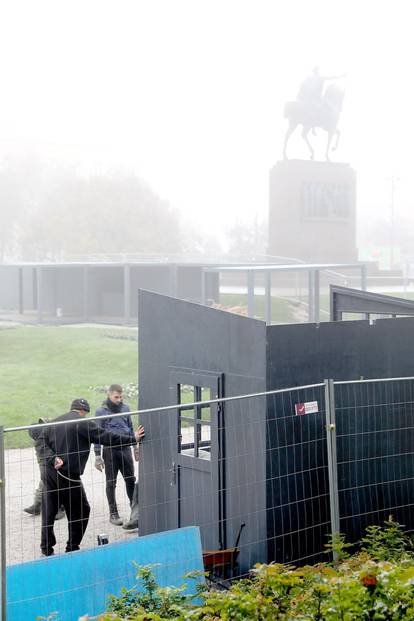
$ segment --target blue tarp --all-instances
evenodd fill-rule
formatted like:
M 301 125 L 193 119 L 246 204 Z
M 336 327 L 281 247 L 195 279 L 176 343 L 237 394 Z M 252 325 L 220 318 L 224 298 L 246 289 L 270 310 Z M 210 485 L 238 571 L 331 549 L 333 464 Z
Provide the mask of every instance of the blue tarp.
M 130 588 L 136 584 L 136 569 L 134 562 L 140 565 L 155 565 L 154 570 L 158 584 L 162 586 L 179 586 L 186 582 L 188 593 L 194 593 L 197 580 L 186 580 L 182 577 L 188 572 L 194 570 L 203 571 L 202 553 L 199 529 L 195 527 L 189 527 L 142 537 L 134 537 L 129 541 L 100 546 L 94 549 L 85 550 L 7 567 L 7 621 L 34 621 L 40 616 L 46 617 L 56 610 L 59 621 L 75 621 L 82 615 L 95 615 L 105 610 L 108 594 L 119 595 L 122 587 Z M 200 576 L 197 581 L 205 579 Z

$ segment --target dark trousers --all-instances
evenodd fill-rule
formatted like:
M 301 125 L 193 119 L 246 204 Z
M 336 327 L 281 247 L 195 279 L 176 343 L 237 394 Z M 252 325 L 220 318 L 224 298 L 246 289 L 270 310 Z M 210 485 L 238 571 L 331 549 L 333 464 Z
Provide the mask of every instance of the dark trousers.
M 139 489 L 138 482 L 136 482 L 134 488 L 134 492 L 131 507 L 130 521 L 132 522 L 136 522 L 138 521 L 139 513 L 139 507 L 138 503 L 139 499 Z
M 45 473 L 44 473 L 46 466 L 43 464 L 39 462 L 40 478 L 40 480 L 37 488 L 34 495 L 34 499 L 33 503 L 35 507 L 41 507 L 42 499 L 44 488 L 44 483 Z
M 120 472 L 124 478 L 126 489 L 130 504 L 132 504 L 135 482 L 134 464 L 132 456 L 131 447 L 113 448 L 103 447 L 103 459 L 105 464 L 106 482 L 106 492 L 110 513 L 117 513 L 117 508 L 115 492 L 118 473 Z
M 43 552 L 50 553 L 56 543 L 54 531 L 54 524 L 56 515 L 60 506 L 64 506 L 68 521 L 68 538 L 66 546 L 66 552 L 78 550 L 87 526 L 90 512 L 90 507 L 81 480 L 69 480 L 52 467 L 48 466 L 44 471 L 44 489 L 42 497 L 42 514 L 41 547 Z
M 35 507 L 41 507 L 42 497 L 44 486 L 43 479 L 44 481 L 44 471 L 46 467 L 44 460 L 42 460 L 39 449 L 35 446 L 36 457 L 38 462 L 40 473 L 40 480 L 37 488 L 34 495 L 34 499 L 33 503 Z

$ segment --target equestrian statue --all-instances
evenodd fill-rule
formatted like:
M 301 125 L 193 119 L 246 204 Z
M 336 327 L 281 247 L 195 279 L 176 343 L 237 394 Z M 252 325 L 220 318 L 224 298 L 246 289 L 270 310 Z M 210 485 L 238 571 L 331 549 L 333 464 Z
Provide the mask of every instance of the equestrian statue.
M 344 96 L 344 91 L 335 84 L 329 84 L 324 90 L 325 82 L 345 77 L 344 75 L 328 77 L 321 76 L 316 66 L 311 75 L 303 81 L 300 87 L 297 99 L 286 104 L 284 110 L 284 115 L 289 122 L 285 137 L 283 155 L 287 160 L 287 145 L 290 137 L 298 125 L 302 125 L 302 136 L 310 151 L 310 158 L 314 160 L 314 150 L 308 138 L 310 130 L 315 136 L 315 128 L 320 128 L 326 131 L 328 135 L 325 154 L 326 160 L 329 161 L 329 154 L 333 137 L 337 137 L 332 151 L 338 147 L 340 132 L 338 128 L 338 123 L 342 108 Z

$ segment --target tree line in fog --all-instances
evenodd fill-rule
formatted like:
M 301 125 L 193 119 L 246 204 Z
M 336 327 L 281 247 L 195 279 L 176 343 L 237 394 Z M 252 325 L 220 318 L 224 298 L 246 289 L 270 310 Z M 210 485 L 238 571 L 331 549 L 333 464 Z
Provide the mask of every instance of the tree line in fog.
M 224 251 L 220 236 L 206 232 L 201 224 L 193 224 L 134 173 L 121 169 L 83 175 L 73 167 L 58 166 L 54 163 L 27 156 L 26 158 L 8 157 L 0 164 L 0 262 L 17 261 L 60 261 L 81 259 L 87 255 L 146 254 L 181 254 L 190 252 L 194 254 L 222 255 Z M 264 252 L 266 245 L 264 224 L 253 217 L 251 222 L 236 222 L 225 231 L 227 255 L 237 255 Z

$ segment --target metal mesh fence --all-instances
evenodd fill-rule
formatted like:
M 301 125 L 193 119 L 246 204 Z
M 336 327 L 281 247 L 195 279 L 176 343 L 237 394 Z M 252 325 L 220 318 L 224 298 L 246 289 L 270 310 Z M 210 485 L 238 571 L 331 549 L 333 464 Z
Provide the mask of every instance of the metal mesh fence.
M 366 525 L 382 523 L 389 515 L 413 531 L 414 465 L 413 377 L 388 380 L 333 382 L 220 399 L 209 386 L 176 383 L 177 404 L 131 414 L 135 429 L 142 422 L 147 433 L 140 447 L 139 463 L 133 461 L 131 447 L 113 437 L 108 450 L 127 455 L 138 483 L 132 496 L 120 474 L 117 479 L 116 494 L 117 509 L 125 524 L 138 509 L 139 529 L 127 529 L 108 520 L 112 509 L 108 501 L 106 473 L 95 469 L 93 447 L 97 433 L 90 418 L 48 426 L 42 439 L 63 458 L 62 479 L 50 463 L 48 474 L 43 471 L 42 516 L 25 512 L 34 503 L 42 472 L 34 448 L 1 449 L 4 435 L 0 428 L 0 470 L 2 554 L 3 570 L 43 558 L 41 547 L 52 547 L 55 555 L 76 560 L 76 551 L 67 556 L 64 550 L 75 550 L 78 542 L 83 550 L 98 548 L 98 537 L 109 539 L 109 543 L 138 541 L 142 536 L 188 526 L 200 527 L 204 566 L 212 581 L 221 584 L 247 574 L 256 562 L 312 563 L 327 559 L 324 550 L 329 534 L 340 529 L 350 541 L 358 541 Z M 97 563 L 87 577 L 91 590 L 104 581 Z M 88 506 L 83 495 L 69 493 L 79 472 Z M 34 429 L 23 428 L 4 430 L 16 439 Z M 171 549 L 170 564 L 177 564 L 182 550 Z M 112 566 L 120 579 L 128 572 L 123 564 Z M 62 576 L 62 591 L 68 590 L 67 577 Z M 59 520 L 55 514 L 63 504 L 64 514 Z M 53 562 L 48 556 L 41 563 Z
M 110 509 L 106 492 L 106 475 L 94 467 L 93 441 L 96 431 L 88 418 L 69 423 L 49 424 L 40 440 L 50 446 L 63 460 L 62 471 L 56 471 L 51 463 L 39 466 L 38 455 L 33 448 L 15 448 L 4 451 L 6 488 L 5 495 L 5 554 L 8 567 L 42 558 L 42 552 L 66 556 L 65 551 L 75 550 L 78 542 L 83 550 L 97 547 L 99 537 L 105 535 L 109 542 L 131 541 L 139 536 L 194 525 L 200 528 L 205 567 L 213 581 L 221 582 L 247 574 L 256 562 L 311 562 L 320 558 L 326 535 L 329 531 L 329 494 L 326 447 L 324 388 L 324 384 L 234 398 L 213 399 L 211 390 L 183 386 L 178 405 L 132 414 L 135 428 L 139 421 L 145 425 L 146 435 L 140 447 L 140 460 L 133 468 L 139 482 L 139 530 L 128 530 L 109 521 Z M 118 475 L 116 502 L 121 519 L 127 522 L 131 516 L 130 500 L 122 476 Z M 24 510 L 35 505 L 42 469 L 45 486 L 41 492 L 42 514 L 30 514 Z M 83 493 L 70 494 L 78 472 L 82 472 L 81 462 L 86 462 L 81 478 L 88 508 Z M 97 566 L 88 578 L 91 587 L 103 581 Z M 13 428 L 5 432 L 22 438 L 34 428 Z M 114 440 L 109 450 L 131 452 L 131 447 L 121 448 Z M 54 514 L 64 508 L 63 518 Z M 45 556 L 42 562 L 48 563 L 50 558 Z
M 330 530 L 329 491 L 326 434 L 325 385 L 319 385 L 286 391 L 268 397 L 267 447 L 268 497 L 268 558 L 279 562 L 300 563 L 311 563 L 323 559 L 323 550 Z
M 41 481 L 39 464 L 33 448 L 9 449 L 5 455 L 5 469 L 7 485 L 6 500 L 7 544 L 6 550 L 7 564 L 10 565 L 34 560 L 40 557 L 41 519 L 37 498 L 45 493 L 38 489 Z M 110 541 L 118 541 L 129 537 L 128 531 L 109 523 L 109 510 L 105 492 L 105 475 L 94 468 L 93 450 L 82 477 L 83 485 L 91 508 L 88 525 L 82 543 L 82 547 L 96 546 L 98 534 L 107 534 Z M 64 553 L 68 535 L 68 518 L 64 510 L 59 511 L 58 518 L 53 525 L 56 537 L 55 554 Z M 123 482 L 119 478 L 117 495 L 120 514 L 128 521 L 130 510 Z M 62 495 L 68 487 L 63 477 L 59 487 Z M 35 514 L 26 513 L 24 509 L 35 507 Z
M 345 533 L 350 541 L 358 541 L 367 526 L 374 524 L 379 525 L 391 516 L 410 531 L 414 528 L 413 512 L 414 498 L 414 390 L 413 377 L 399 379 L 335 383 L 335 408 L 337 443 L 339 512 L 340 530 Z

